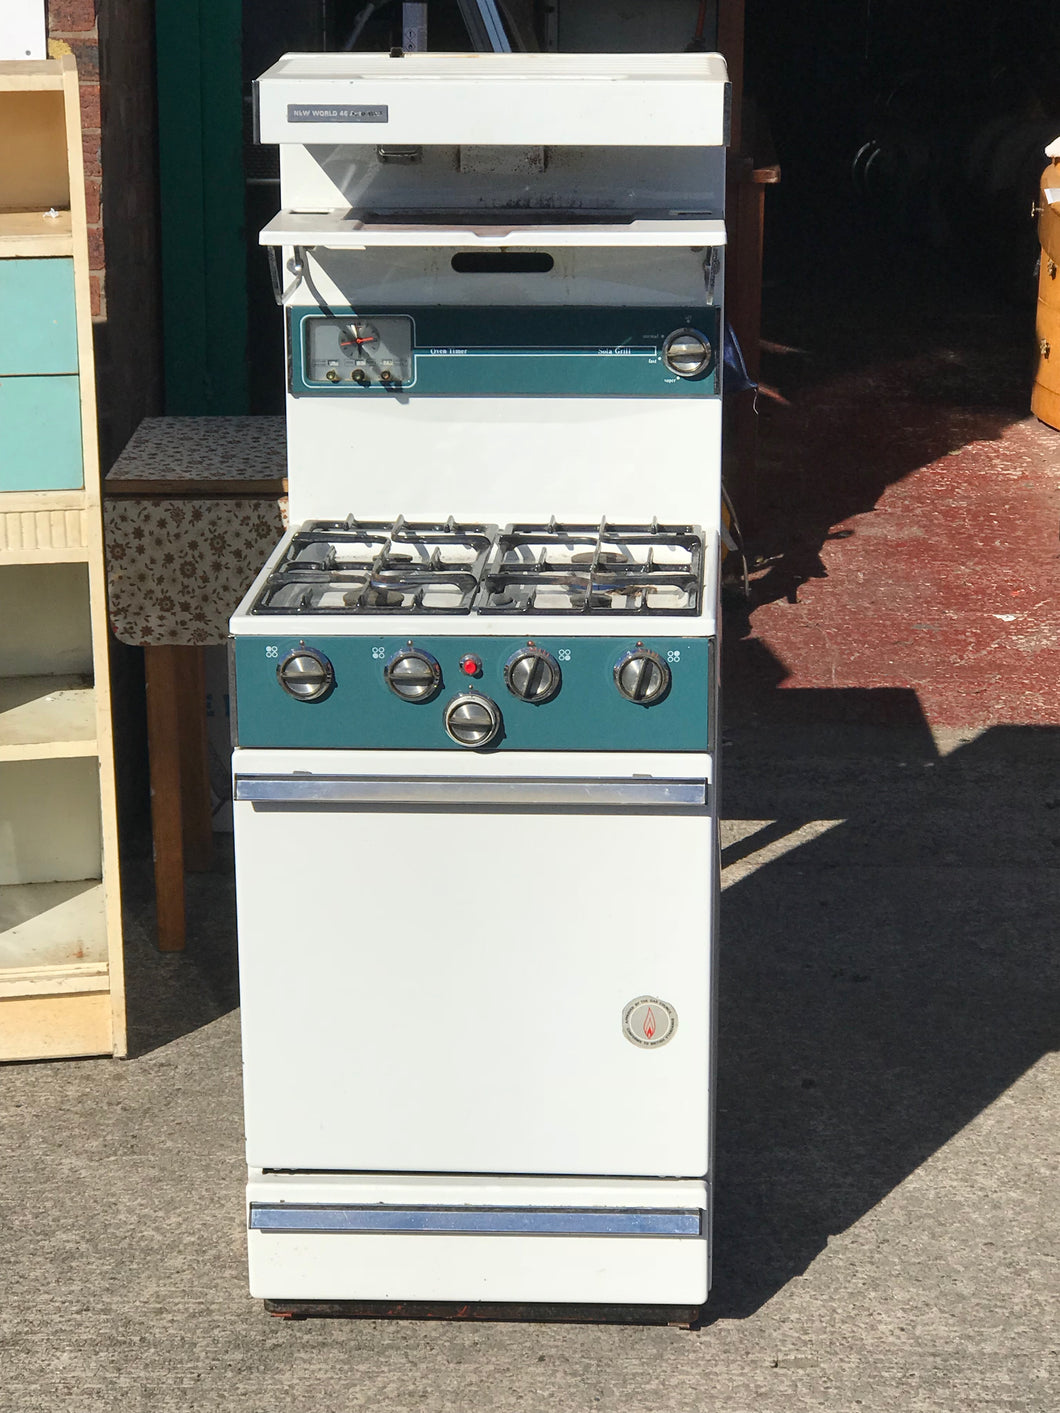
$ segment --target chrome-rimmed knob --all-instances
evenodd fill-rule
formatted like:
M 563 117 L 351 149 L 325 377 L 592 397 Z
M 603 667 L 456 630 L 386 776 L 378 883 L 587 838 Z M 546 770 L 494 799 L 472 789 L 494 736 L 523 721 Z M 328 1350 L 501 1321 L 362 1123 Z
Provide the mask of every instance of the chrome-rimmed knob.
M 280 685 L 290 695 L 299 701 L 308 702 L 321 700 L 329 694 L 334 684 L 334 669 L 328 658 L 319 650 L 308 647 L 304 643 L 287 654 L 277 666 L 276 673 Z
M 384 678 L 389 688 L 403 701 L 422 702 L 430 700 L 436 693 L 441 685 L 441 669 L 439 663 L 429 652 L 410 646 L 395 653 L 384 667 Z
M 709 338 L 698 330 L 691 328 L 685 328 L 672 332 L 665 340 L 662 350 L 663 363 L 668 370 L 680 377 L 688 379 L 697 377 L 708 371 L 714 360 L 714 352 Z
M 507 662 L 504 669 L 504 679 L 509 691 L 522 701 L 534 704 L 543 704 L 554 698 L 560 688 L 562 676 L 558 661 L 547 651 L 532 644 L 518 650 Z
M 663 699 L 669 690 L 671 683 L 671 671 L 659 655 L 652 650 L 637 646 L 622 656 L 616 664 L 614 670 L 614 678 L 616 686 L 623 697 L 631 702 L 647 706 L 652 705 Z
M 489 698 L 477 693 L 464 693 L 453 698 L 446 706 L 443 718 L 445 729 L 450 738 L 459 745 L 471 748 L 487 745 L 496 738 L 502 728 L 502 717 L 499 707 Z

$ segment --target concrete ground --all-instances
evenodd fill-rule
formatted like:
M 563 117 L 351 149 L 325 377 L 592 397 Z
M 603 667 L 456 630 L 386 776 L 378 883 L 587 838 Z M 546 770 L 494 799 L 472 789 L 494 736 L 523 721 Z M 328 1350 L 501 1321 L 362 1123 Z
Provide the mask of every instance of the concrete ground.
M 724 835 L 715 1287 L 702 1329 L 273 1320 L 245 1293 L 239 1043 L 230 867 L 189 879 L 190 938 L 183 956 L 155 952 L 149 861 L 130 839 L 126 875 L 131 1059 L 6 1066 L 0 1072 L 0 1413 L 146 1413 L 222 1409 L 229 1413 L 341 1413 L 345 1409 L 640 1413 L 1052 1412 L 1060 1405 L 1057 1136 L 1060 1131 L 1056 923 L 1060 910 L 1060 693 L 1055 692 L 1057 444 L 1026 422 L 1021 317 L 964 313 L 936 331 L 927 307 L 893 290 L 896 260 L 877 263 L 890 284 L 811 290 L 791 279 L 766 333 L 801 353 L 777 355 L 771 377 L 789 396 L 766 416 L 752 598 L 730 605 L 725 676 Z
M 3 1146 L 0 1209 L 0 1408 L 6 1413 L 225 1410 L 568 1410 L 770 1413 L 809 1409 L 1053 1411 L 1058 1392 L 1056 1135 L 1060 1128 L 1054 921 L 1060 907 L 1060 731 L 1037 727 L 934 733 L 926 726 L 803 726 L 732 728 L 727 738 L 716 1283 L 705 1325 L 697 1332 L 652 1328 L 275 1320 L 245 1294 L 239 1054 L 231 884 L 226 868 L 191 880 L 191 937 L 184 956 L 156 954 L 146 860 L 127 868 L 132 1059 L 7 1066 L 0 1076 Z

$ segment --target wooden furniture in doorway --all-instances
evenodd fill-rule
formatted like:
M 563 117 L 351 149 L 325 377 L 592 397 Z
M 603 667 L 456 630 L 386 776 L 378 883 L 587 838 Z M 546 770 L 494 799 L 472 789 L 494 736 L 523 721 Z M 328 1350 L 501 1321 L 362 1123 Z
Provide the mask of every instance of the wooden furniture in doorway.
M 163 417 L 143 421 L 105 481 L 105 519 L 110 617 L 116 635 L 122 642 L 144 647 L 158 940 L 161 951 L 182 950 L 185 938 L 184 872 L 209 868 L 212 858 L 212 826 L 206 729 L 203 647 L 227 642 L 227 620 L 286 526 L 286 449 L 283 417 Z

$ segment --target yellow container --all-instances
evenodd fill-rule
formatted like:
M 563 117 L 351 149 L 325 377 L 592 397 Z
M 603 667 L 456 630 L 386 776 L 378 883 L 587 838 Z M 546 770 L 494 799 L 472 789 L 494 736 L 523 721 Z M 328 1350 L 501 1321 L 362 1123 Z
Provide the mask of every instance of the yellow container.
M 1032 414 L 1052 427 L 1060 429 L 1060 139 L 1046 150 L 1051 159 L 1042 176 L 1039 200 L 1039 237 L 1042 249 L 1036 324 L 1037 365 L 1031 403 Z

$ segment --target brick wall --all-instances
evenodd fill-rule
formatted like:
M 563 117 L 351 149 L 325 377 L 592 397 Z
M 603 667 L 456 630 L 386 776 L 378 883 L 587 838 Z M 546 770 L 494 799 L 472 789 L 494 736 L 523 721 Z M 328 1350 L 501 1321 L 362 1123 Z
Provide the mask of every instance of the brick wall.
M 76 57 L 80 83 L 85 172 L 93 316 L 98 319 L 105 318 L 105 255 L 102 219 L 101 104 L 96 0 L 48 0 L 47 13 L 49 51 L 52 56 L 71 51 Z

